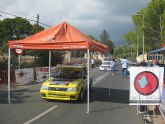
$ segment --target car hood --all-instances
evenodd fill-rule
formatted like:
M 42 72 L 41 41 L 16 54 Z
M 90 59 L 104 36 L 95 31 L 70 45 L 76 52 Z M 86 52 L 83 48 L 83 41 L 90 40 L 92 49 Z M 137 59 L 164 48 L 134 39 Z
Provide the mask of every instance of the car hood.
M 79 81 L 80 83 L 81 79 L 73 80 L 57 79 L 51 78 L 52 79 L 48 79 L 44 84 L 54 86 L 70 86 L 68 87 L 72 86 L 70 87 L 77 85 Z

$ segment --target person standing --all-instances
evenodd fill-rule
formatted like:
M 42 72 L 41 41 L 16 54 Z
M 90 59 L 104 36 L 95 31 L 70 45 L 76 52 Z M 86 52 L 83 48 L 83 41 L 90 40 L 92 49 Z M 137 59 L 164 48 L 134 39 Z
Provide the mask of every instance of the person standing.
M 127 78 L 128 71 L 127 73 L 127 71 L 129 62 L 128 61 L 125 56 L 124 59 L 121 60 L 122 72 L 122 79 Z
M 153 67 L 159 67 L 158 62 L 157 60 L 153 60 L 152 63 Z
M 94 68 L 95 61 L 93 57 L 91 62 L 92 64 L 92 68 Z
M 115 75 L 115 69 L 116 63 L 114 58 L 111 64 L 111 67 L 112 75 Z

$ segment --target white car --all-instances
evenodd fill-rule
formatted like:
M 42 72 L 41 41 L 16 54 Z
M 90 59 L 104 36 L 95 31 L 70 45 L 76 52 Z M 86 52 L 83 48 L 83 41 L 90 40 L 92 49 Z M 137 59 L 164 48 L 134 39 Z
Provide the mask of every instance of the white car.
M 100 71 L 109 70 L 111 70 L 111 63 L 113 62 L 109 61 L 103 61 L 103 62 L 100 66 Z

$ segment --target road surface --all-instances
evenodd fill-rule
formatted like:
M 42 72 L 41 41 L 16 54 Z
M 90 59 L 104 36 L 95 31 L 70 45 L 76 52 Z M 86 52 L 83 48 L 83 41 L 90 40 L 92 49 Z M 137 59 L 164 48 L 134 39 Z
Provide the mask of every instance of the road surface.
M 0 124 L 59 124 L 144 124 L 143 117 L 136 116 L 137 111 L 136 110 L 136 106 L 129 106 L 129 79 L 121 79 L 121 71 L 117 71 L 115 75 L 111 75 L 111 73 L 106 71 L 100 71 L 97 67 L 90 70 L 91 74 L 93 78 L 94 86 L 93 90 L 90 93 L 90 102 L 89 107 L 90 113 L 86 113 L 87 111 L 87 106 L 86 101 L 87 103 L 86 97 L 83 102 L 67 101 L 49 101 L 43 100 L 40 96 L 39 90 L 41 85 L 40 83 L 28 87 L 24 89 L 11 91 L 11 104 L 8 104 L 7 99 L 7 93 L 0 93 Z

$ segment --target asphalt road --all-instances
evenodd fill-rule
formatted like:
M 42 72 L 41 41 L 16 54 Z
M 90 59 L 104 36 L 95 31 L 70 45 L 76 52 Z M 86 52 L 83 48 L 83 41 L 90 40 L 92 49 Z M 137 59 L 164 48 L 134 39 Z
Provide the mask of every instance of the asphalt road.
M 7 104 L 7 93 L 0 93 L 0 124 L 58 124 L 143 124 L 143 117 L 136 116 L 136 106 L 129 106 L 129 79 L 121 79 L 121 72 L 119 71 L 116 72 L 116 75 L 112 75 L 108 72 L 104 71 L 99 71 L 98 68 L 93 68 L 95 69 L 90 70 L 92 76 L 94 80 L 94 88 L 90 94 L 90 113 L 86 113 L 87 111 L 86 97 L 83 102 L 63 101 L 48 101 L 44 100 L 40 97 L 39 90 L 41 84 L 36 84 L 21 90 L 11 91 L 11 104 Z

